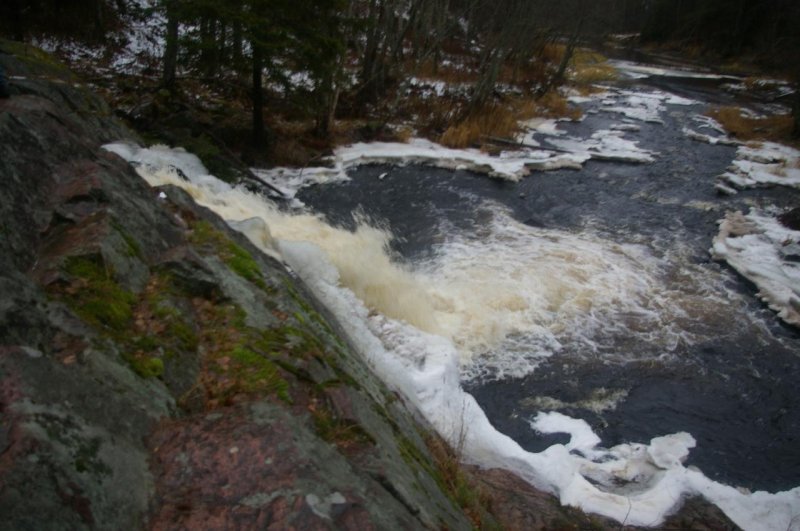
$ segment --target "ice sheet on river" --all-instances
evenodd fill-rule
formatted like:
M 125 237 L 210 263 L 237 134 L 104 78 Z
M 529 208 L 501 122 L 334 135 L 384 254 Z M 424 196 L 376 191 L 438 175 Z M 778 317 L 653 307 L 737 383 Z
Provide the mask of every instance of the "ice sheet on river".
M 720 123 L 708 116 L 697 114 L 692 116 L 692 120 L 697 124 L 695 129 L 688 127 L 683 127 L 683 133 L 689 138 L 698 141 L 713 145 L 741 145 L 740 141 L 730 137 Z M 699 131 L 704 129 L 706 132 Z
M 292 168 L 254 169 L 255 173 L 284 192 L 287 197 L 293 197 L 300 188 L 309 184 L 348 179 L 346 171 L 361 165 L 382 163 L 398 165 L 415 164 L 428 165 L 448 169 L 470 170 L 497 178 L 513 181 L 518 181 L 534 170 L 551 170 L 565 168 L 580 168 L 591 156 L 585 153 L 559 153 L 542 149 L 529 149 L 502 152 L 496 157 L 474 149 L 452 149 L 424 139 L 412 139 L 408 143 L 388 142 L 359 143 L 337 148 L 328 160 L 332 166 L 300 169 Z
M 395 165 L 420 164 L 449 169 L 468 170 L 511 181 L 518 181 L 533 171 L 545 171 L 565 168 L 580 169 L 585 162 L 591 159 L 622 161 L 636 163 L 652 162 L 656 153 L 638 148 L 635 141 L 624 139 L 622 131 L 598 131 L 588 139 L 554 137 L 550 142 L 557 149 L 537 148 L 533 147 L 512 151 L 505 151 L 496 156 L 488 154 L 476 149 L 452 149 L 424 139 L 413 139 L 407 143 L 380 142 L 355 144 L 337 148 L 329 159 L 331 167 L 256 169 L 252 170 L 259 176 L 269 182 L 289 197 L 293 197 L 299 189 L 313 183 L 322 183 L 348 179 L 347 170 L 361 165 L 382 163 Z M 545 134 L 553 137 L 554 125 Z
M 688 106 L 697 104 L 698 102 L 669 93 L 655 90 L 631 90 L 610 88 L 606 91 L 595 96 L 592 98 L 600 101 L 599 111 L 620 114 L 632 120 L 664 124 L 660 114 L 666 110 L 665 105 L 675 105 Z
M 583 421 L 548 412 L 533 419 L 536 430 L 570 434 L 569 444 L 555 444 L 539 454 L 526 451 L 510 438 L 496 430 L 472 396 L 464 392 L 460 385 L 459 352 L 452 341 L 369 309 L 346 284 L 341 267 L 334 264 L 330 253 L 324 250 L 326 238 L 335 238 L 337 243 L 356 235 L 325 225 L 319 218 L 305 214 L 281 212 L 262 197 L 228 185 L 210 175 L 197 158 L 183 151 L 165 148 L 145 149 L 129 144 L 112 144 L 105 148 L 136 164 L 136 171 L 152 185 L 170 184 L 186 189 L 197 201 L 223 216 L 266 252 L 278 253 L 316 294 L 342 324 L 351 344 L 370 361 L 376 372 L 415 405 L 437 431 L 454 444 L 463 443 L 465 460 L 487 467 L 501 467 L 512 471 L 532 484 L 560 496 L 561 502 L 613 518 L 628 525 L 656 526 L 682 503 L 683 498 L 699 494 L 721 508 L 736 524 L 747 530 L 790 529 L 800 513 L 800 488 L 775 494 L 763 492 L 750 493 L 714 482 L 695 469 L 685 467 L 682 461 L 696 442 L 688 433 L 678 433 L 655 437 L 646 444 L 630 443 L 606 449 Z M 367 264 L 373 269 L 389 255 L 377 253 L 366 261 L 348 250 L 344 258 Z M 309 226 L 306 232 L 297 232 L 298 225 Z M 268 227 L 273 236 L 265 238 Z M 403 280 L 402 274 L 391 278 Z
M 774 185 L 780 185 L 800 188 L 800 151 L 784 145 L 771 142 L 764 142 L 740 146 L 737 151 L 737 158 L 733 162 L 729 170 L 718 177 L 726 189 L 721 191 L 736 192 L 729 187 L 740 189 Z
M 729 212 L 720 223 L 719 234 L 715 237 L 711 251 L 714 258 L 725 261 L 743 276 L 755 284 L 759 290 L 757 295 L 787 323 L 800 326 L 800 243 L 800 231 L 795 231 L 783 226 L 773 214 L 752 209 L 747 215 L 738 212 Z
M 671 78 L 680 79 L 695 79 L 722 80 L 734 82 L 743 81 L 740 77 L 700 71 L 696 69 L 692 70 L 686 68 L 652 65 L 621 60 L 610 60 L 609 63 L 629 78 L 636 79 L 643 79 L 653 77 Z

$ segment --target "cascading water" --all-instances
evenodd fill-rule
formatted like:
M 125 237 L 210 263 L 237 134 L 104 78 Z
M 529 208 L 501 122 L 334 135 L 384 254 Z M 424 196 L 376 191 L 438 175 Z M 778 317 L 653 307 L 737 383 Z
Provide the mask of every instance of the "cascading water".
M 687 496 L 702 495 L 745 529 L 786 529 L 800 522 L 800 489 L 753 493 L 726 485 L 724 469 L 739 465 L 729 456 L 748 455 L 754 470 L 764 469 L 771 451 L 782 455 L 787 475 L 775 474 L 773 484 L 785 489 L 800 484 L 793 472 L 800 463 L 791 441 L 797 433 L 789 378 L 798 372 L 796 336 L 781 331 L 723 272 L 705 263 L 710 234 L 695 234 L 686 228 L 717 219 L 713 194 L 692 183 L 683 164 L 724 164 L 726 153 L 705 151 L 697 161 L 685 147 L 682 158 L 660 157 L 645 168 L 613 165 L 614 174 L 591 164 L 579 174 L 549 174 L 510 187 L 462 172 L 387 167 L 358 169 L 350 183 L 311 189 L 302 198 L 324 209 L 329 219 L 305 210 L 284 212 L 257 195 L 231 187 L 210 176 L 195 157 L 180 150 L 114 144 L 106 147 L 132 162 L 151 185 L 178 185 L 297 273 L 340 320 L 349 339 L 381 377 L 404 394 L 444 437 L 463 448 L 465 459 L 482 466 L 507 468 L 566 503 L 634 525 L 656 525 Z M 625 91 L 622 95 L 647 125 L 611 124 L 613 131 L 634 130 L 672 147 L 691 140 L 666 136 L 675 117 L 664 115 L 663 104 L 688 105 L 691 101 L 658 93 L 646 95 Z M 473 157 L 482 162 L 485 156 L 446 150 L 441 166 L 454 167 Z M 747 428 L 763 406 L 776 412 L 760 431 Z M 409 147 L 411 160 L 435 157 L 436 149 L 428 144 Z M 608 118 L 588 118 L 585 127 L 607 128 Z M 380 146 L 370 151 L 374 157 L 403 148 Z M 711 470 L 710 476 L 685 463 L 687 459 Z M 620 101 L 607 103 L 608 112 L 621 113 Z M 613 157 L 624 157 L 624 145 L 615 143 Z M 704 458 L 720 447 L 723 458 Z M 516 173 L 526 162 L 510 163 Z M 589 152 L 569 161 L 590 159 Z M 614 441 L 604 449 L 601 439 Z

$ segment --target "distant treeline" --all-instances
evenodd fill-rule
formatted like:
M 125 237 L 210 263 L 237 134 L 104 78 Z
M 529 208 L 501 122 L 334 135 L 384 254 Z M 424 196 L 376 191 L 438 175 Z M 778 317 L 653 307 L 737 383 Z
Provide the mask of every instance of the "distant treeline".
M 672 42 L 698 47 L 703 51 L 715 52 L 722 57 L 733 58 L 745 54 L 771 68 L 787 70 L 795 69 L 800 57 L 800 3 L 796 0 L 657 0 L 641 2 L 645 7 L 641 30 L 643 40 L 654 42 Z
M 472 106 L 479 107 L 492 97 L 501 69 L 511 67 L 514 71 L 533 70 L 547 44 L 559 41 L 570 42 L 569 52 L 583 35 L 608 31 L 616 20 L 625 21 L 626 1 L 563 0 L 559 2 L 523 0 L 68 0 L 4 0 L 0 5 L 0 32 L 22 41 L 32 37 L 57 36 L 114 46 L 118 31 L 130 17 L 163 20 L 160 28 L 166 44 L 160 67 L 164 87 L 173 90 L 185 75 L 207 79 L 249 79 L 252 92 L 254 141 L 260 145 L 264 140 L 263 110 L 265 86 L 287 86 L 299 100 L 295 105 L 313 113 L 319 133 L 326 134 L 345 91 L 350 106 L 368 108 L 403 78 L 423 64 L 435 72 L 447 54 L 470 55 L 482 76 L 473 89 Z M 559 82 L 567 61 L 529 82 L 531 90 L 545 91 Z M 304 80 L 300 89 L 291 76 L 300 72 Z
M 536 71 L 549 43 L 566 44 L 564 59 L 523 88 L 542 94 L 560 81 L 575 45 L 613 33 L 640 33 L 646 42 L 667 42 L 728 58 L 746 54 L 771 67 L 800 74 L 800 0 L 519 0 L 1 0 L 0 5 L 0 33 L 19 40 L 45 36 L 57 36 L 97 43 L 113 42 L 126 20 L 158 17 L 166 45 L 159 69 L 164 87 L 173 91 L 185 74 L 210 80 L 248 79 L 253 107 L 254 143 L 264 143 L 263 109 L 265 84 L 291 86 L 299 107 L 312 114 L 320 134 L 326 134 L 345 94 L 349 106 L 367 108 L 386 94 L 397 82 L 423 64 L 434 73 L 447 54 L 470 54 L 481 76 L 472 89 L 472 105 L 479 107 L 493 95 L 501 69 Z M 301 73 L 305 81 L 299 89 L 291 74 Z

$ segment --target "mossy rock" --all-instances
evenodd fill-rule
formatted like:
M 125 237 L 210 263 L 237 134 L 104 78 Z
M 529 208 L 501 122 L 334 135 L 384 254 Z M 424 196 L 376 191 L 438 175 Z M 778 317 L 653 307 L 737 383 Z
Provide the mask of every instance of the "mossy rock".
M 81 318 L 94 327 L 114 332 L 122 332 L 129 326 L 133 313 L 133 306 L 136 300 L 134 294 L 122 288 L 113 278 L 113 272 L 108 270 L 99 257 L 69 257 L 65 263 L 64 270 L 73 280 L 71 287 L 65 291 L 64 298 L 67 303 Z

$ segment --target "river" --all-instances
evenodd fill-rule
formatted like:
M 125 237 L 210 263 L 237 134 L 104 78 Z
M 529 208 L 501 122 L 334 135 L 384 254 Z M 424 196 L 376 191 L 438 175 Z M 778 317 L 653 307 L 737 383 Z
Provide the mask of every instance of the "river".
M 689 139 L 681 130 L 704 105 L 672 108 L 661 116 L 665 123 L 642 123 L 635 137 L 641 147 L 660 153 L 655 162 L 645 165 L 589 161 L 582 170 L 538 171 L 519 183 L 486 179 L 483 175 L 420 167 L 364 166 L 351 173 L 352 181 L 301 190 L 300 199 L 338 225 L 353 227 L 352 212 L 357 211 L 393 232 L 392 250 L 412 268 L 446 256 L 448 243 L 457 240 L 488 240 L 499 237 L 491 225 L 506 223 L 497 216 L 507 216 L 542 237 L 563 233 L 585 239 L 569 243 L 565 251 L 580 254 L 580 245 L 636 245 L 651 263 L 644 267 L 652 285 L 641 295 L 646 299 L 618 309 L 612 297 L 593 305 L 594 322 L 567 321 L 558 336 L 560 347 L 556 356 L 543 357 L 535 371 L 522 377 L 495 378 L 491 371 L 510 368 L 466 368 L 465 388 L 475 396 L 494 424 L 530 450 L 540 450 L 558 437 L 540 437 L 527 422 L 543 407 L 586 419 L 606 445 L 647 440 L 661 434 L 688 430 L 699 442 L 687 460 L 715 479 L 753 489 L 780 490 L 800 484 L 800 334 L 781 323 L 753 297 L 754 287 L 723 265 L 712 261 L 708 250 L 725 210 L 746 210 L 750 204 L 797 205 L 800 193 L 786 188 L 748 190 L 731 197 L 717 195 L 713 183 L 735 157 L 734 147 L 709 145 Z M 572 136 L 584 137 L 619 122 L 618 116 L 589 113 L 583 122 L 558 125 Z M 565 283 L 561 262 L 527 280 L 548 284 Z M 623 284 L 643 274 L 637 263 L 602 287 L 625 289 Z M 520 259 L 519 267 L 535 267 L 540 255 L 513 252 L 504 259 Z M 494 270 L 496 255 L 483 255 L 492 269 L 487 282 L 509 271 Z M 705 97 L 685 86 L 671 87 L 692 98 Z M 585 282 L 583 278 L 565 280 L 573 285 Z M 653 316 L 665 307 L 673 314 Z
M 163 151 L 156 156 L 127 147 L 114 149 L 140 165 L 140 173 L 153 184 L 175 183 L 232 222 L 257 218 L 270 235 L 250 238 L 292 266 L 349 329 L 350 339 L 389 383 L 398 387 L 452 443 L 462 445 L 468 462 L 510 468 L 532 483 L 560 495 L 563 501 L 640 526 L 656 523 L 685 495 L 704 495 L 747 530 L 797 525 L 800 503 L 800 332 L 783 323 L 755 297 L 755 287 L 708 252 L 724 212 L 768 205 L 783 207 L 799 204 L 800 191 L 787 187 L 744 190 L 735 195 L 719 195 L 713 185 L 735 157 L 737 148 L 689 139 L 683 128 L 694 127 L 709 101 L 726 102 L 734 98 L 717 89 L 718 80 L 650 76 L 619 83 L 608 96 L 576 99 L 585 112 L 582 122 L 558 122 L 559 133 L 534 137 L 544 148 L 624 131 L 651 162 L 585 161 L 579 169 L 536 171 L 518 181 L 490 178 L 480 173 L 418 165 L 372 164 L 349 168 L 348 179 L 302 188 L 297 196 L 307 209 L 288 212 L 206 177 L 194 181 L 195 167 L 182 167 L 192 183 L 154 170 L 158 161 L 180 167 L 185 154 Z

